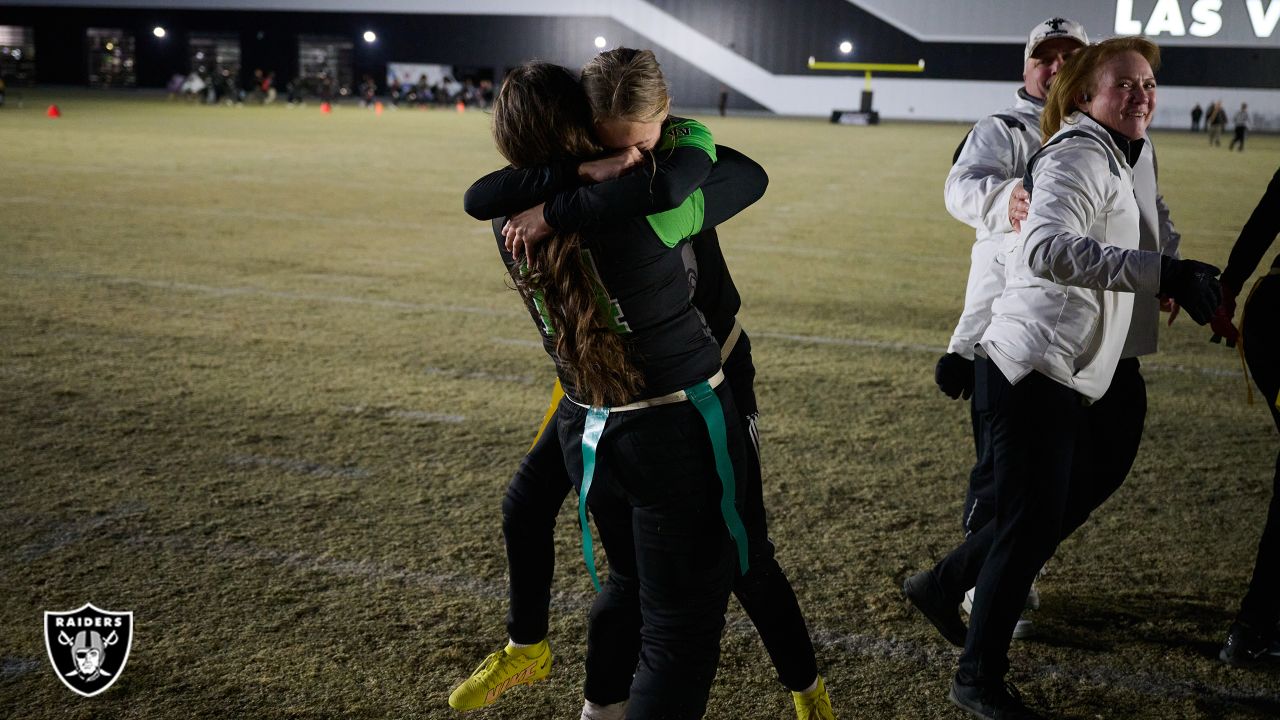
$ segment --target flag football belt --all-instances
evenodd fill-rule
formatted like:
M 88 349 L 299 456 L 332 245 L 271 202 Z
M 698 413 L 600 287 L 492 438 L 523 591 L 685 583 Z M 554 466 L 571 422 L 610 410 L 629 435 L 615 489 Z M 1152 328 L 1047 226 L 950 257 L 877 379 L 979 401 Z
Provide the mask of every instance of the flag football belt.
M 735 507 L 736 487 L 734 472 L 729 452 L 723 408 L 714 390 L 724 379 L 723 370 L 718 370 L 715 375 L 686 389 L 655 398 L 617 407 L 585 406 L 569 397 L 572 402 L 588 409 L 583 432 L 582 447 L 583 471 L 579 496 L 579 518 L 581 530 L 584 561 L 596 591 L 601 589 L 596 570 L 591 534 L 587 514 L 587 500 L 596 467 L 597 448 L 610 412 L 622 412 L 686 401 L 692 402 L 701 415 L 709 433 L 722 492 L 720 506 L 722 516 L 737 549 L 739 570 L 744 575 L 748 569 L 746 530 Z
M 742 333 L 742 326 L 735 316 L 733 325 L 721 348 L 720 357 L 722 364 L 727 361 Z
M 1243 331 L 1245 315 L 1249 302 L 1263 281 L 1270 277 L 1280 276 L 1280 268 L 1273 268 L 1267 273 L 1257 279 L 1251 288 L 1241 308 L 1241 313 L 1239 335 L 1237 345 L 1244 377 L 1248 404 L 1253 405 L 1252 385 L 1249 381 L 1249 374 L 1245 357 L 1244 344 L 1244 335 Z M 1275 409 L 1280 410 L 1280 392 L 1274 400 Z

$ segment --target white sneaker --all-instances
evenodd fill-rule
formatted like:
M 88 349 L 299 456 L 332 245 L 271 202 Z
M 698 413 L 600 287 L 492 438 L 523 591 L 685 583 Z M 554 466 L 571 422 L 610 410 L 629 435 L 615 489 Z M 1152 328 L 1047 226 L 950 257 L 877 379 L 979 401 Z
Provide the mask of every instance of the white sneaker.
M 617 703 L 606 705 L 598 705 L 588 700 L 584 700 L 584 705 L 580 720 L 624 720 L 628 701 L 626 700 Z
M 1031 636 L 1034 632 L 1034 623 L 1024 616 L 1018 620 L 1012 635 L 1013 639 L 1024 639 Z M 1033 585 L 1028 594 L 1025 606 L 1025 610 L 1038 610 L 1040 603 L 1038 592 Z M 971 587 L 965 594 L 960 606 L 966 614 L 972 614 L 972 606 L 976 589 Z

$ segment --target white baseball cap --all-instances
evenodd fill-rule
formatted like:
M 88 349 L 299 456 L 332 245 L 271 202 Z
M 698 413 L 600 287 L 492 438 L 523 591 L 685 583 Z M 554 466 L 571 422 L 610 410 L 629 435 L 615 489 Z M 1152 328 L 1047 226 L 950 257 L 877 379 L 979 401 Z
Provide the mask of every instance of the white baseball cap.
M 1083 46 L 1090 44 L 1088 38 L 1082 25 L 1075 21 L 1059 17 L 1053 17 L 1035 26 L 1031 31 L 1024 53 L 1024 61 L 1029 59 L 1039 45 L 1046 41 L 1061 38 L 1067 38 L 1075 40 Z

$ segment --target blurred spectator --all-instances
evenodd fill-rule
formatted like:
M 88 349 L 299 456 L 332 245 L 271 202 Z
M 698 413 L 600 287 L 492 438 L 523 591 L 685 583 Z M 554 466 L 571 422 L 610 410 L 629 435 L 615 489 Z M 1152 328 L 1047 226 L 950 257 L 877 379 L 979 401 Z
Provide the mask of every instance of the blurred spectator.
M 180 88 L 182 95 L 189 101 L 194 101 L 199 100 L 206 88 L 206 82 L 197 71 L 193 71 L 187 75 Z
M 377 90 L 377 86 L 371 75 L 365 74 L 358 88 L 359 96 L 364 107 L 371 107 L 375 101 Z
M 1234 137 L 1229 146 L 1229 150 L 1234 149 L 1238 143 L 1240 152 L 1243 152 L 1244 143 L 1250 120 L 1250 116 L 1247 110 L 1247 104 L 1242 103 L 1240 110 L 1236 113 L 1233 119 L 1234 123 Z
M 1213 146 L 1220 146 L 1220 138 L 1227 121 L 1225 110 L 1223 108 L 1220 100 L 1214 102 L 1209 109 L 1206 123 L 1209 133 L 1209 143 Z
M 286 84 L 287 100 L 290 107 L 301 104 L 303 100 L 303 79 L 299 77 L 295 77 Z
M 168 99 L 172 102 L 182 91 L 185 80 L 185 76 L 180 73 L 174 73 L 171 77 L 166 87 L 168 94 Z
M 266 74 L 261 83 L 261 89 L 264 96 L 263 103 L 268 104 L 273 103 L 277 97 L 277 91 L 274 85 L 275 74 L 273 70 Z
M 1198 102 L 1191 111 L 1191 120 L 1192 118 L 1191 129 L 1192 132 L 1198 132 L 1200 128 L 1200 122 L 1203 115 L 1203 109 Z
M 2 76 L 0 76 L 0 107 L 4 106 L 5 99 L 6 85 L 4 80 Z

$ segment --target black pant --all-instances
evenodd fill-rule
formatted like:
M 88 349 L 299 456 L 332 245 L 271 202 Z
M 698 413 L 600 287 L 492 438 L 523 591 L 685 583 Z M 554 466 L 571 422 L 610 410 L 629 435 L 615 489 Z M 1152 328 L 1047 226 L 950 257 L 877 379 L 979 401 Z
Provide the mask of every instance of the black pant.
M 736 573 L 733 591 L 756 628 L 782 682 L 790 690 L 801 690 L 809 686 L 817 675 L 815 655 L 802 614 L 791 585 L 774 557 L 774 544 L 769 540 L 755 427 L 757 405 L 753 390 L 755 373 L 748 336 L 744 332 L 723 367 L 739 414 L 743 416 L 747 439 L 745 468 L 737 480 L 738 508 L 748 536 L 749 570 L 745 576 Z M 547 637 L 548 609 L 554 562 L 552 526 L 571 485 L 557 437 L 557 422 L 554 418 L 510 482 L 503 503 L 503 524 L 510 576 L 510 600 L 507 624 L 510 639 L 523 644 L 533 644 Z
M 1229 150 L 1234 149 L 1237 144 L 1239 144 L 1241 153 L 1243 150 L 1246 132 L 1246 127 L 1241 125 L 1236 125 L 1234 129 L 1235 133 L 1233 139 L 1229 145 Z
M 990 440 L 991 412 L 978 409 L 978 399 L 976 393 L 971 400 L 971 420 L 975 449 L 976 459 L 970 473 L 962 517 L 962 525 L 966 535 L 979 530 L 989 522 L 995 512 L 995 492 L 994 463 Z M 978 369 L 975 362 L 975 374 Z
M 725 611 L 738 559 L 720 510 L 721 484 L 705 422 L 691 401 L 610 414 L 598 443 L 594 479 L 587 500 L 609 559 L 609 575 L 592 608 L 588 640 L 586 696 L 595 703 L 610 703 L 629 698 L 627 718 L 701 719 L 717 667 Z M 575 481 L 583 475 L 581 444 L 587 410 L 565 399 L 560 406 L 559 434 L 566 467 Z M 741 422 L 726 382 L 715 390 L 723 409 L 730 457 L 737 477 L 745 466 L 745 448 Z
M 991 411 L 991 442 L 995 468 L 996 502 L 994 519 L 972 534 L 933 569 L 946 594 L 958 601 L 967 588 L 977 586 L 966 645 L 960 659 L 956 680 L 966 684 L 999 683 L 1008 671 L 1008 644 L 1035 575 L 1055 551 L 1060 541 L 1076 529 L 1121 485 L 1133 462 L 1141 437 L 1146 407 L 1145 385 L 1136 359 L 1122 360 L 1106 396 L 1089 406 L 1078 393 L 1034 371 L 1012 386 L 995 365 L 985 358 L 979 358 L 975 393 L 980 394 L 979 410 Z
M 1244 309 L 1242 334 L 1246 359 L 1251 374 L 1280 429 L 1280 410 L 1276 409 L 1277 395 L 1280 390 L 1280 334 L 1277 330 L 1277 322 L 1280 318 L 1280 275 L 1271 275 L 1264 278 L 1253 293 Z M 1273 493 L 1264 530 L 1260 541 L 1252 579 L 1247 593 L 1242 601 L 1238 619 L 1256 629 L 1268 632 L 1280 619 L 1280 453 L 1277 454 Z

